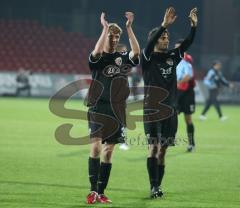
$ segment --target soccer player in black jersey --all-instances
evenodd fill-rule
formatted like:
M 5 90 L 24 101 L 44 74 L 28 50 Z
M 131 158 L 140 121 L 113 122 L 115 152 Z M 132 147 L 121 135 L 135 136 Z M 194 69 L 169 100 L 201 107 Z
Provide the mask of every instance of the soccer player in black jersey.
M 166 11 L 161 27 L 155 28 L 149 33 L 148 42 L 142 53 L 142 68 L 145 87 L 144 98 L 144 125 L 145 133 L 148 139 L 149 147 L 149 154 L 147 160 L 147 168 L 149 176 L 150 186 L 151 190 L 150 197 L 153 198 L 161 197 L 163 193 L 160 188 L 164 174 L 165 164 L 165 156 L 168 145 L 174 145 L 174 140 L 177 129 L 176 97 L 177 86 L 176 71 L 176 67 L 183 57 L 184 53 L 189 47 L 193 41 L 195 34 L 197 23 L 197 9 L 195 8 L 191 10 L 189 17 L 191 24 L 191 32 L 178 48 L 172 50 L 168 50 L 169 40 L 169 33 L 166 28 L 173 23 L 176 18 L 174 7 L 169 7 Z M 165 93 L 162 100 L 156 100 L 156 97 L 160 95 L 155 90 L 157 86 L 160 90 L 159 92 Z M 160 116 L 152 116 L 154 112 L 159 110 Z M 167 113 L 163 111 L 170 111 Z
M 127 77 L 127 73 L 131 68 L 139 63 L 140 48 L 132 29 L 132 25 L 134 18 L 134 14 L 127 11 L 125 15 L 127 19 L 126 26 L 131 48 L 131 52 L 117 52 L 116 48 L 119 42 L 122 30 L 116 23 L 109 23 L 105 19 L 105 14 L 101 13 L 101 23 L 103 27 L 102 33 L 93 50 L 89 57 L 89 65 L 92 75 L 93 80 L 89 89 L 88 104 L 89 108 L 88 115 L 91 142 L 90 146 L 89 169 L 89 178 L 91 186 L 91 191 L 87 197 L 87 204 L 93 204 L 97 202 L 102 203 L 111 203 L 111 201 L 104 193 L 104 191 L 107 186 L 112 166 L 111 159 L 115 144 L 124 142 L 124 128 L 126 124 L 125 117 L 126 100 L 129 94 L 129 91 Z M 100 154 L 101 156 L 101 163 L 100 160 Z

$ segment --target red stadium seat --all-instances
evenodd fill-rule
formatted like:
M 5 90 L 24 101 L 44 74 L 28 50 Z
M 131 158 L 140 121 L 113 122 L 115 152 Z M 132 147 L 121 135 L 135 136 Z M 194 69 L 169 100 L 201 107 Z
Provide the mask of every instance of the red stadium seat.
M 38 21 L 28 20 L 6 20 L 0 19 L 0 28 L 2 32 L 0 34 L 0 54 L 1 58 L 0 63 L 0 70 L 17 70 L 21 67 L 27 68 L 37 72 L 38 71 L 66 73 L 89 73 L 87 62 L 88 54 L 94 45 L 95 41 L 86 37 L 82 34 L 77 32 L 65 32 L 62 27 L 54 27 L 48 28 L 42 25 Z

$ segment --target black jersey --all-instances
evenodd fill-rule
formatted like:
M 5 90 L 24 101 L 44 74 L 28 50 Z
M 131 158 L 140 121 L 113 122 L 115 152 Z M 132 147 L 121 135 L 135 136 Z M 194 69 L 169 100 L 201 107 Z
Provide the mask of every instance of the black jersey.
M 181 55 L 179 49 L 174 49 L 176 50 L 172 50 L 165 53 L 158 53 L 154 52 L 151 56 L 149 61 L 144 57 L 144 53 L 143 51 L 142 63 L 143 77 L 145 86 L 155 86 L 160 87 L 167 90 L 169 93 L 168 97 L 162 102 L 168 104 L 173 104 L 174 99 L 175 101 L 176 93 L 177 82 L 176 75 L 176 67 L 181 60 Z
M 142 56 L 142 66 L 143 76 L 145 87 L 151 86 L 160 87 L 168 91 L 169 93 L 168 97 L 162 102 L 166 104 L 175 107 L 176 105 L 177 86 L 176 69 L 177 66 L 183 57 L 184 53 L 192 43 L 195 33 L 195 28 L 192 27 L 189 35 L 183 42 L 180 47 L 175 49 L 164 52 L 154 52 L 153 50 L 156 43 L 158 39 L 166 28 L 160 27 L 155 36 L 149 41 L 147 47 L 143 49 Z M 145 97 L 147 96 L 148 90 L 145 90 Z
M 108 102 L 121 102 L 126 100 L 129 94 L 129 88 L 128 84 L 127 75 L 130 69 L 138 64 L 139 64 L 139 58 L 133 61 L 129 56 L 129 52 L 124 52 L 122 53 L 116 52 L 111 54 L 109 53 L 103 53 L 102 55 L 98 60 L 94 60 L 90 53 L 89 60 L 89 66 L 92 73 L 92 78 L 93 80 L 90 87 L 88 98 L 88 105 L 90 106 L 95 105 L 97 101 Z

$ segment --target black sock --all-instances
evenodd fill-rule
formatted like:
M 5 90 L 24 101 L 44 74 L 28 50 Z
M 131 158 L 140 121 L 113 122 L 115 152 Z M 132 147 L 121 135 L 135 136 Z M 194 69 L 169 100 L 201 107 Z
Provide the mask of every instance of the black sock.
M 195 146 L 194 135 L 194 125 L 192 124 L 188 124 L 187 127 L 187 133 L 188 137 L 189 145 L 191 145 Z
M 89 157 L 89 162 L 88 160 L 89 166 L 89 179 L 91 186 L 91 191 L 93 191 L 97 192 L 97 183 L 99 175 L 100 163 L 100 158 L 93 158 Z
M 158 184 L 157 184 L 159 188 L 161 185 L 162 181 L 165 171 L 165 165 L 158 165 Z
M 157 187 L 158 175 L 158 169 L 157 158 L 153 157 L 149 157 L 148 159 L 147 157 L 147 168 L 149 176 L 150 186 L 151 184 L 151 190 L 153 187 Z
M 104 194 L 104 191 L 107 186 L 111 170 L 112 166 L 112 164 L 110 163 L 105 163 L 101 162 L 100 169 L 100 171 L 98 183 L 98 193 L 100 194 Z

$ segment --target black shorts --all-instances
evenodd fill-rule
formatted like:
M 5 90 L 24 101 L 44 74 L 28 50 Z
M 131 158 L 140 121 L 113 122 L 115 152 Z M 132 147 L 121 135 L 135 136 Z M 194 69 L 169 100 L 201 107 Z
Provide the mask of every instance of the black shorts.
M 184 112 L 182 113 L 189 115 L 194 113 L 195 111 L 195 93 L 193 89 L 186 91 L 182 91 L 178 90 L 177 103 L 177 107 L 178 113 Z
M 163 146 L 167 147 L 168 146 L 174 146 L 175 141 L 175 137 L 177 130 L 178 125 L 178 121 L 177 112 L 173 112 L 175 113 L 170 117 L 164 120 L 155 122 L 144 122 L 144 126 L 145 134 L 148 140 L 148 144 L 153 144 L 160 143 L 162 147 Z
M 102 103 L 98 102 L 96 106 L 89 107 L 88 114 L 88 122 L 90 134 L 90 138 L 100 138 L 102 139 L 102 143 L 115 144 L 120 143 L 124 143 L 125 141 L 125 113 L 126 105 L 124 104 L 116 104 L 117 106 L 116 107 L 118 112 L 114 113 L 112 109 L 113 109 L 112 105 L 109 103 Z

